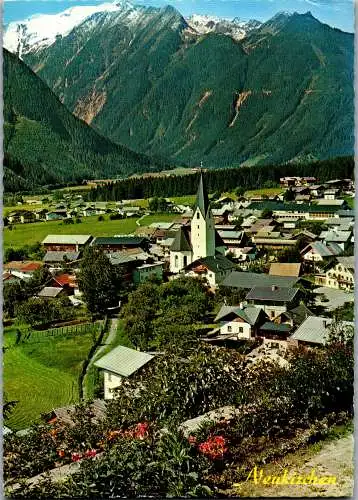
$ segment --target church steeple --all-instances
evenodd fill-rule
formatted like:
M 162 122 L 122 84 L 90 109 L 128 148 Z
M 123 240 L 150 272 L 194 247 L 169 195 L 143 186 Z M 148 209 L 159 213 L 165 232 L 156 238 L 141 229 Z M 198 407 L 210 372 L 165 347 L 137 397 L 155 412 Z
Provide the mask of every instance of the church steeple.
M 191 243 L 193 251 L 193 260 L 210 256 L 215 256 L 215 229 L 214 220 L 210 208 L 209 199 L 202 172 L 201 172 L 193 216 L 191 223 Z
M 194 213 L 197 207 L 200 211 L 203 217 L 206 218 L 207 213 L 209 208 L 209 200 L 207 190 L 204 181 L 202 172 L 201 172 L 199 184 L 197 193 L 196 202 L 194 210 Z

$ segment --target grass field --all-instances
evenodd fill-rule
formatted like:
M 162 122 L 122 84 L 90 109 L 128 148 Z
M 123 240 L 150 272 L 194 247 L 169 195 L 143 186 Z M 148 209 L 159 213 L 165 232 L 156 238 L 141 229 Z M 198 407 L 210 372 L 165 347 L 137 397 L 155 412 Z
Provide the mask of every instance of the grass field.
M 51 221 L 16 225 L 16 228 L 10 231 L 7 227 L 4 230 L 4 248 L 10 247 L 19 248 L 26 244 L 33 244 L 37 242 L 41 242 L 48 234 L 90 234 L 94 236 L 109 236 L 117 234 L 132 234 L 138 226 L 136 224 L 136 218 L 129 218 L 121 220 L 110 220 L 106 215 L 104 221 L 98 221 L 98 216 L 92 217 L 83 217 L 81 223 L 77 224 L 64 224 L 60 221 Z M 165 222 L 173 220 L 176 216 L 175 214 L 160 214 L 148 216 L 143 219 L 142 225 L 148 225 L 153 222 L 158 221 Z
M 16 430 L 24 428 L 39 420 L 41 413 L 49 411 L 54 408 L 71 404 L 78 401 L 79 395 L 78 380 L 83 362 L 86 358 L 93 343 L 92 334 L 81 334 L 83 335 L 50 339 L 46 342 L 21 344 L 6 350 L 3 356 L 4 370 L 3 368 L 4 391 L 8 399 L 19 401 L 8 420 L 7 425 L 12 429 Z M 9 342 L 13 335 L 9 329 L 5 335 Z
M 271 188 L 265 188 L 254 190 L 250 190 L 245 192 L 245 196 L 249 198 L 253 198 L 252 197 L 265 195 L 270 196 L 277 195 L 283 193 L 284 191 L 285 190 L 280 187 L 275 187 Z
M 146 216 L 139 222 L 141 226 L 148 226 L 153 223 L 156 222 L 170 222 L 177 218 L 179 214 L 171 214 L 162 213 L 158 214 L 153 214 Z

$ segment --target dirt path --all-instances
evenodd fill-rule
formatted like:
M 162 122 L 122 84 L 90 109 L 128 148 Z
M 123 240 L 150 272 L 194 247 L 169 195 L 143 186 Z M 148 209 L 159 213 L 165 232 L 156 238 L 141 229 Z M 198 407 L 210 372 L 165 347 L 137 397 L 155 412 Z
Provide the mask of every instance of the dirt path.
M 348 497 L 352 497 L 353 493 L 353 485 L 354 469 L 353 458 L 354 442 L 353 434 L 329 442 L 323 445 L 321 449 L 313 455 L 309 448 L 295 461 L 295 455 L 273 468 L 263 466 L 264 476 L 273 475 L 282 475 L 285 468 L 291 478 L 295 472 L 298 475 L 307 476 L 314 471 L 314 475 L 318 477 L 327 476 L 336 476 L 336 484 L 324 485 L 273 485 L 267 486 L 254 484 L 252 480 L 243 484 L 237 491 L 240 497 Z

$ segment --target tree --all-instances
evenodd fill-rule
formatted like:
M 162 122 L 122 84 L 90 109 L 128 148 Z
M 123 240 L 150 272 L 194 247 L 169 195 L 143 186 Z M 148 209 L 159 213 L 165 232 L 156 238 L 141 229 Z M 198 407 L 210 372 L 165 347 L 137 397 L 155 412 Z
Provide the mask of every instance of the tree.
M 283 196 L 285 202 L 289 202 L 294 200 L 295 198 L 295 194 L 291 188 L 290 188 L 286 190 Z
M 277 253 L 277 261 L 283 263 L 296 263 L 300 262 L 301 258 L 300 249 L 299 251 L 299 247 L 297 244 L 292 247 L 289 247 Z
M 271 218 L 272 216 L 272 210 L 268 209 L 269 208 L 265 208 L 262 210 L 261 217 L 264 219 Z
M 123 285 L 120 277 L 103 251 L 94 247 L 90 247 L 86 249 L 81 265 L 78 282 L 79 282 L 79 287 L 82 292 L 89 311 L 92 313 L 104 314 L 108 308 L 118 305 L 119 294 Z
M 5 283 L 3 287 L 3 310 L 9 317 L 13 317 L 15 312 L 15 308 L 21 301 L 25 299 L 26 295 L 23 286 L 19 281 L 14 281 L 16 282 Z

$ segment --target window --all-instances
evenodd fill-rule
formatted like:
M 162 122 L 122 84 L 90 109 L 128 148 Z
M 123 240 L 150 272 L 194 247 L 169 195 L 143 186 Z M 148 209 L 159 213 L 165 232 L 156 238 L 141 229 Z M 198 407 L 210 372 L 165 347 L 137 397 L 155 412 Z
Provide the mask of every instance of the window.
M 111 382 L 112 380 L 112 374 L 110 373 L 108 373 L 108 381 Z
M 198 229 L 199 231 L 200 227 L 198 224 Z
M 175 260 L 174 258 L 175 263 L 175 267 L 178 267 L 178 255 L 175 255 Z
M 244 330 L 243 327 L 239 327 L 239 333 L 243 333 Z
M 232 326 L 228 326 L 227 329 L 227 330 L 230 334 L 232 331 Z
M 270 313 L 271 318 L 274 318 L 275 317 L 275 313 L 276 312 L 272 311 Z
M 183 263 L 184 267 L 187 266 L 187 256 L 184 256 L 183 259 Z
M 197 215 L 197 219 L 200 219 L 200 214 L 198 210 Z

